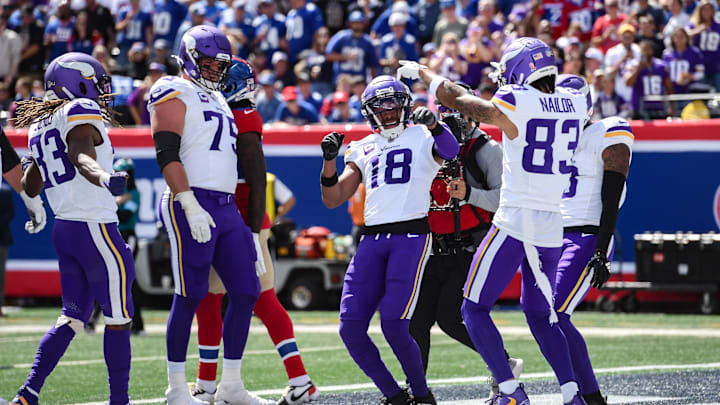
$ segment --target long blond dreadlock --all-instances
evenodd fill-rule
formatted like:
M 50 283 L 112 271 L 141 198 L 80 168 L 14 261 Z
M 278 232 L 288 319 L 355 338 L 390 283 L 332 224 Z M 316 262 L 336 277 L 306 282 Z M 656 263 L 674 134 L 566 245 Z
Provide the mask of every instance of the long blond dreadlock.
M 12 119 L 16 128 L 29 127 L 33 123 L 47 118 L 62 108 L 72 100 L 66 99 L 43 100 L 35 97 L 30 100 L 17 102 L 16 118 Z M 106 94 L 98 97 L 97 100 L 104 120 L 115 126 L 121 126 L 115 119 L 116 112 L 109 107 L 110 101 L 115 94 Z

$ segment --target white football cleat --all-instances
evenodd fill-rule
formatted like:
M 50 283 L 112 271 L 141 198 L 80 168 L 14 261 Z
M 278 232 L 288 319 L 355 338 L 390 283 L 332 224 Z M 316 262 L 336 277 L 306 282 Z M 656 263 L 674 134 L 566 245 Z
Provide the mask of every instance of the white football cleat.
M 175 388 L 168 387 L 165 394 L 166 396 L 166 403 L 169 405 L 209 405 L 209 403 L 196 398 L 192 396 L 187 386 L 183 386 L 181 387 L 173 387 Z
M 524 367 L 524 359 L 517 359 L 510 357 L 508 360 L 508 364 L 510 367 L 515 378 L 515 379 L 519 379 Z M 499 384 L 491 373 L 488 379 L 488 383 L 490 386 L 490 390 L 489 399 L 493 398 L 499 394 Z
M 276 405 L 276 401 L 267 400 L 250 393 L 245 387 L 243 383 L 239 381 L 237 383 L 230 385 L 223 384 L 222 381 L 219 385 L 215 395 L 215 405 Z
M 294 405 L 303 404 L 314 400 L 319 397 L 319 391 L 312 381 L 308 381 L 306 384 L 298 386 L 289 385 L 286 389 L 286 391 L 282 398 L 278 401 L 277 405 Z
M 211 393 L 205 390 L 201 385 L 196 383 L 197 384 L 191 384 L 192 387 L 190 391 L 192 396 L 197 399 L 207 402 L 212 405 L 214 403 L 216 390 Z

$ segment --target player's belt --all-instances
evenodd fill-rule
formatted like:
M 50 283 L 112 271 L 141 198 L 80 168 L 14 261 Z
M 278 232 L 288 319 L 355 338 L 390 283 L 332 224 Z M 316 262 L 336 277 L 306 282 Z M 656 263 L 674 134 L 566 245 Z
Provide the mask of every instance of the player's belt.
M 198 197 L 214 201 L 219 205 L 228 205 L 234 203 L 234 194 L 217 191 L 198 188 L 192 187 L 195 196 Z
M 419 219 L 369 226 L 363 226 L 361 229 L 361 234 L 365 235 L 384 234 L 405 234 L 409 233 L 414 234 L 425 234 L 430 233 L 430 227 L 428 217 L 419 218 Z
M 563 232 L 566 233 L 577 233 L 594 234 L 598 234 L 599 232 L 599 226 L 589 225 L 585 225 L 581 226 L 577 226 L 567 227 L 563 228 Z

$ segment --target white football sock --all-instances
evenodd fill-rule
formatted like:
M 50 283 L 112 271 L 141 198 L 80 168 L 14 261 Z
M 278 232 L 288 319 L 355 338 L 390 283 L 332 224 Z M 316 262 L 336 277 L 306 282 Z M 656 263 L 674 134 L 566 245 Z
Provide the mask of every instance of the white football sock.
M 573 381 L 571 381 L 561 385 L 561 390 L 563 398 L 563 404 L 569 403 L 578 392 L 579 391 L 577 383 Z
M 310 377 L 306 374 L 301 376 L 300 376 L 289 379 L 289 384 L 292 386 L 302 386 L 310 382 Z
M 221 379 L 221 383 L 235 383 L 239 382 L 242 383 L 241 371 L 241 367 L 242 359 L 229 359 L 223 358 L 223 369 Z
M 185 380 L 185 362 L 179 362 L 167 361 L 168 375 L 168 382 L 170 388 L 174 388 L 183 386 L 187 387 L 187 384 Z
M 517 380 L 513 379 L 511 379 L 498 384 L 500 392 L 504 394 L 509 395 L 513 393 L 519 388 L 519 384 Z

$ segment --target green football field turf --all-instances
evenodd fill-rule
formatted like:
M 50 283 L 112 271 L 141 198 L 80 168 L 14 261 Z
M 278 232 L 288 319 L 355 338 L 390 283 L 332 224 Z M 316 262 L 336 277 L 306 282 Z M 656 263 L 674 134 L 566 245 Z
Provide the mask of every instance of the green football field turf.
M 720 316 L 641 314 L 611 314 L 580 312 L 573 317 L 580 328 L 602 328 L 586 339 L 595 368 L 604 368 L 647 365 L 677 365 L 720 362 L 720 344 L 717 337 L 682 336 L 683 331 L 700 330 L 720 330 Z M 107 401 L 107 375 L 104 362 L 102 330 L 101 325 L 95 335 L 79 334 L 42 390 L 41 404 L 64 404 Z M 58 316 L 60 310 L 44 308 L 12 312 L 9 318 L 0 319 L 0 396 L 9 399 L 25 380 L 43 332 L 13 332 L 9 328 L 36 325 L 49 328 Z M 314 382 L 320 386 L 368 383 L 368 379 L 352 361 L 337 334 L 331 333 L 297 332 L 296 337 L 307 369 Z M 162 398 L 167 384 L 164 335 L 158 332 L 132 338 L 133 359 L 130 386 L 131 400 Z M 243 362 L 243 376 L 247 387 L 252 390 L 279 389 L 287 385 L 287 377 L 270 339 L 265 333 L 252 333 L 249 339 Z M 430 379 L 483 376 L 488 374 L 480 356 L 443 335 L 434 335 L 428 375 Z M 525 359 L 525 373 L 550 372 L 548 367 L 530 334 L 515 333 L 505 336 L 506 346 L 512 356 Z M 297 326 L 338 326 L 337 312 L 292 312 L 291 316 Z M 495 311 L 492 315 L 499 327 L 525 327 L 524 317 L 520 311 Z M 379 346 L 384 359 L 395 376 L 402 377 L 402 372 L 391 351 L 380 334 L 372 333 L 372 337 Z M 197 368 L 196 335 L 190 341 L 187 374 L 188 381 L 194 381 Z M 146 324 L 164 325 L 169 311 L 144 311 Z M 657 331 L 658 335 L 642 336 L 613 336 L 617 329 Z M 679 330 L 681 336 L 661 336 L 662 331 Z M 252 325 L 262 325 L 255 317 Z M 380 325 L 376 318 L 372 325 Z

